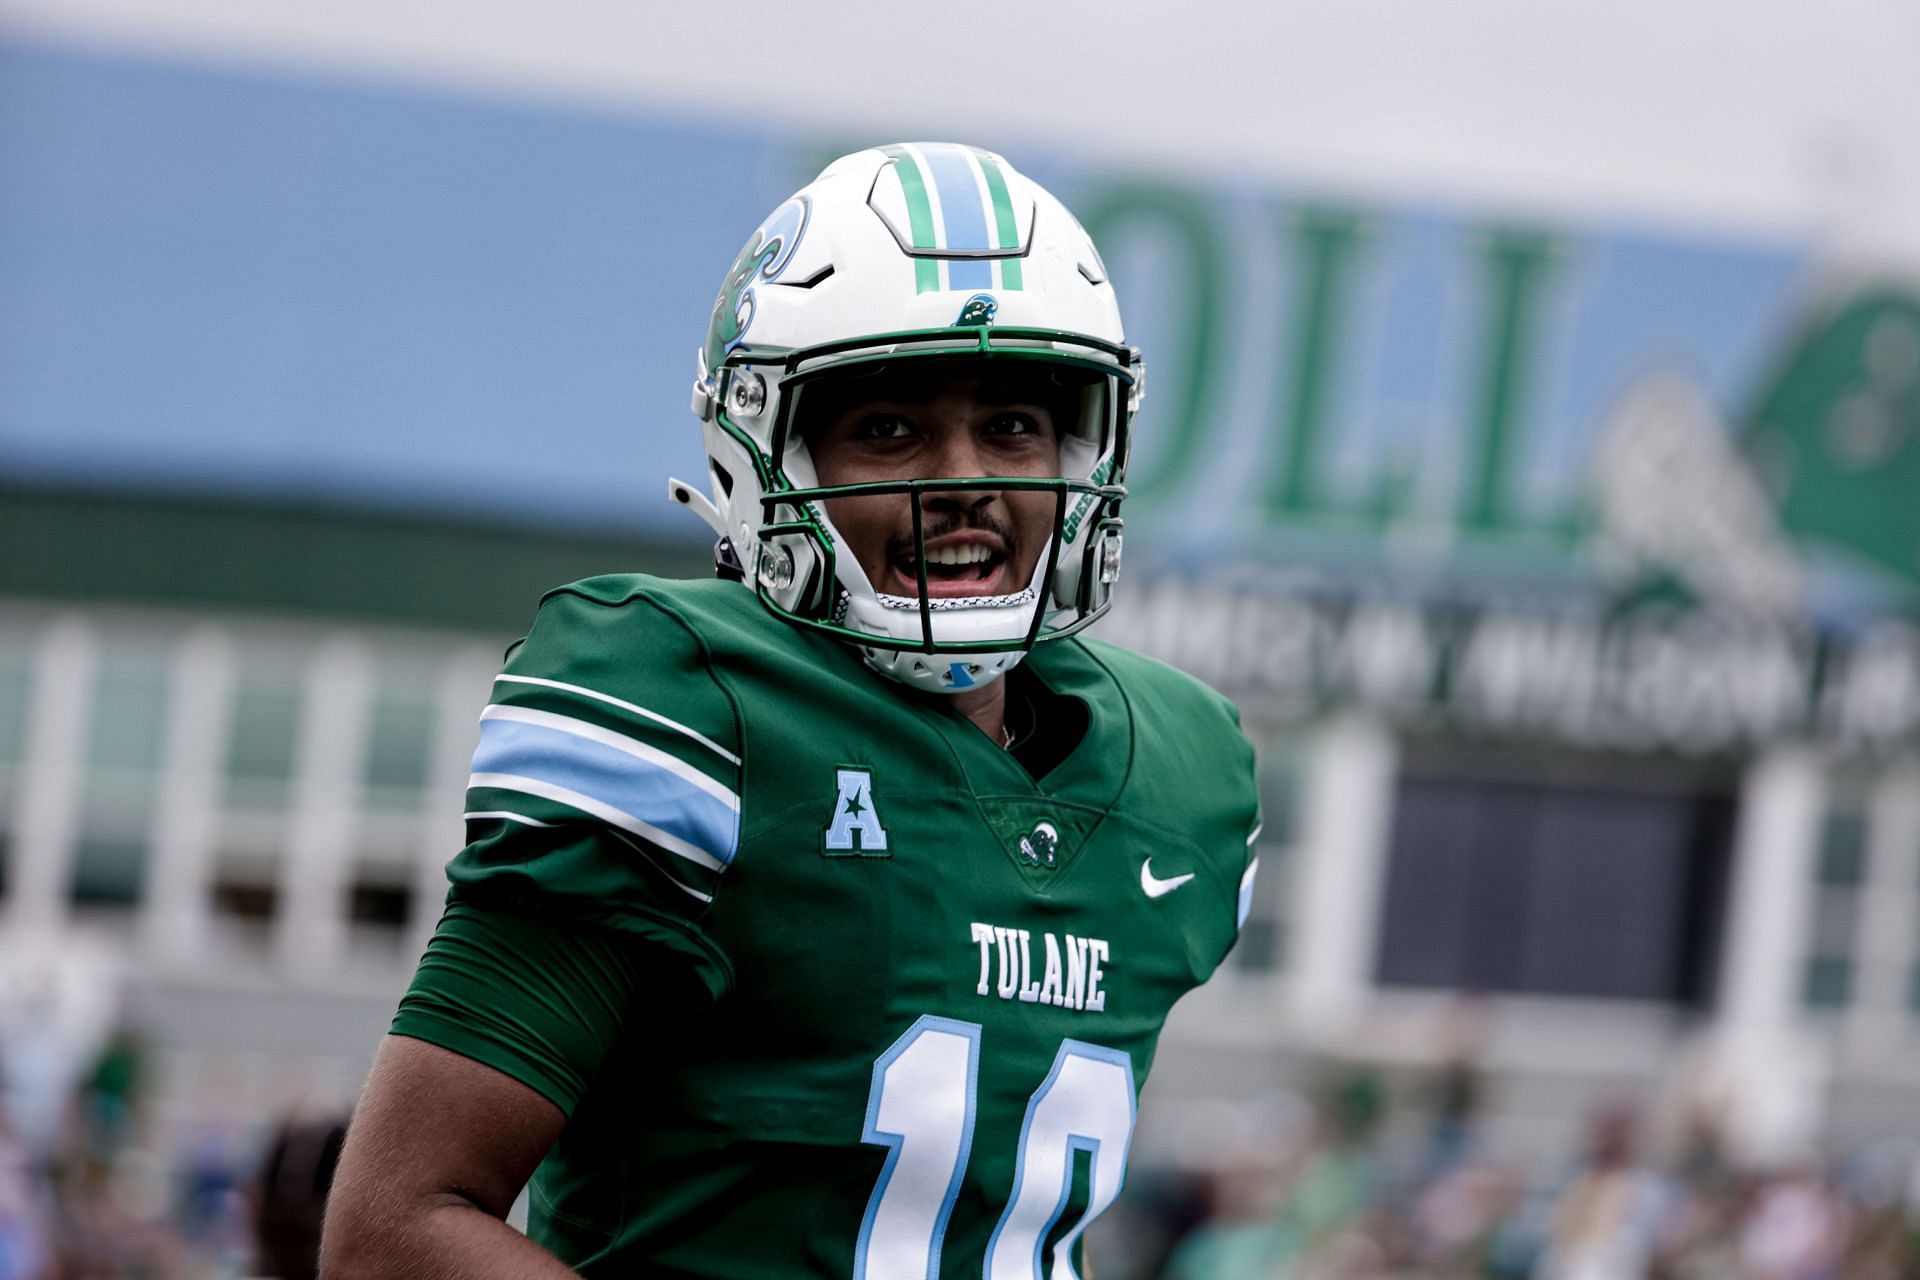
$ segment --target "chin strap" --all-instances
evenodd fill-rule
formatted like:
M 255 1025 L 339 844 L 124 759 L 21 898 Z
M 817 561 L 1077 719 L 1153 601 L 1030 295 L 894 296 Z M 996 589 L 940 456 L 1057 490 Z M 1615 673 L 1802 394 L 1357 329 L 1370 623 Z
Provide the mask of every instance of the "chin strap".
M 734 550 L 731 540 L 723 537 L 717 540 L 713 549 L 715 564 L 715 576 L 722 579 L 745 583 L 745 569 Z

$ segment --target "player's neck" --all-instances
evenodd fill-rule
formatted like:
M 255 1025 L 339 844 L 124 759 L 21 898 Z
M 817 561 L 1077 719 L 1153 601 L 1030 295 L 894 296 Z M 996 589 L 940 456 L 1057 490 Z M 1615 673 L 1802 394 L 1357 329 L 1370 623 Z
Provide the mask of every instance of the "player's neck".
M 973 723 L 993 742 L 1000 745 L 1006 745 L 1007 682 L 1004 677 L 979 689 L 951 695 L 953 707 Z

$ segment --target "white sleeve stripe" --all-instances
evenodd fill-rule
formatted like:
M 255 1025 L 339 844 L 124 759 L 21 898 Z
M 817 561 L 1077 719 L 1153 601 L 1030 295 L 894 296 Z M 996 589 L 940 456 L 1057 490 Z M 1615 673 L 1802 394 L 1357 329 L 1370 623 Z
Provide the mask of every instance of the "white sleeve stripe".
M 509 811 L 501 810 L 493 811 L 469 811 L 462 814 L 463 820 L 486 820 L 490 819 L 505 820 L 536 828 L 551 828 L 554 824 Z
M 471 811 L 462 815 L 464 820 L 489 819 L 505 820 L 538 828 L 551 828 L 556 825 L 509 811 L 496 810 L 492 811 Z M 686 885 L 671 875 L 666 875 L 667 879 L 683 892 L 703 902 L 712 903 L 712 896 Z M 635 847 L 641 847 L 622 832 L 615 831 L 613 835 Z
M 1258 840 L 1264 829 L 1264 823 L 1256 825 L 1245 841 L 1247 845 L 1251 846 Z
M 731 804 L 688 782 L 677 773 L 618 748 L 542 724 L 499 718 L 483 718 L 471 768 L 473 773 L 505 775 L 528 779 L 593 799 L 614 812 L 620 812 L 705 850 L 723 864 L 731 861 L 739 839 L 740 812 Z
M 1256 857 L 1248 866 L 1241 880 L 1238 897 L 1236 929 L 1243 929 L 1251 910 L 1255 879 L 1260 860 Z
M 632 703 L 585 687 L 543 678 L 502 674 L 496 677 L 496 682 L 518 683 L 554 689 L 587 697 L 643 717 L 694 740 L 717 755 L 728 763 L 737 767 L 741 762 L 740 757 L 712 739 L 681 723 Z
M 520 792 L 564 804 L 637 836 L 662 849 L 715 872 L 724 871 L 724 863 L 712 854 L 694 844 L 590 796 L 537 779 L 498 773 L 475 773 L 470 776 L 469 787 Z
M 739 798 L 735 792 L 672 755 L 642 742 L 583 720 L 537 709 L 489 703 L 481 712 L 480 719 L 520 722 L 554 730 L 610 747 L 635 757 L 684 781 L 737 813 L 740 807 Z

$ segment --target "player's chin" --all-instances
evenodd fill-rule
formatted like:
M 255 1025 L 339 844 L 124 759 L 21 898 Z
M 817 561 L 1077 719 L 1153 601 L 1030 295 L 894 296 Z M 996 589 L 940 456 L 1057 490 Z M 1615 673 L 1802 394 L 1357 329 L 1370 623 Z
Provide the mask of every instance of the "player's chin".
M 1013 584 L 1015 575 L 1011 557 L 995 552 L 988 560 L 966 565 L 948 565 L 929 563 L 926 567 L 927 590 L 929 597 L 935 599 L 996 596 L 1010 594 L 1020 589 Z M 918 566 L 910 557 L 890 563 L 887 570 L 885 592 L 916 599 L 919 595 Z

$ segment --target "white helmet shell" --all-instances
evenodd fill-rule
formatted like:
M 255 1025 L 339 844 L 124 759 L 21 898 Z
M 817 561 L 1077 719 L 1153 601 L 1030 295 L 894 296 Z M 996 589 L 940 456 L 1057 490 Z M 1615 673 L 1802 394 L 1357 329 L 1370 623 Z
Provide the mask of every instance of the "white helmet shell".
M 1119 561 L 1126 452 L 1144 373 L 1138 352 L 1126 346 L 1115 296 L 1094 244 L 1062 204 L 995 154 L 949 142 L 884 146 L 844 156 L 775 210 L 751 237 L 719 291 L 694 390 L 713 482 L 711 519 L 738 556 L 746 579 L 777 615 L 853 642 L 874 669 L 919 689 L 953 693 L 986 684 L 1017 664 L 1032 644 L 1075 632 L 1106 610 Z M 1002 357 L 1068 366 L 1082 390 L 1078 418 L 1062 425 L 1060 478 L 1034 485 L 1057 493 L 1054 535 L 1025 589 L 996 597 L 900 598 L 878 593 L 829 521 L 823 503 L 839 491 L 821 487 L 804 442 L 792 428 L 794 408 L 808 383 L 881 361 Z M 938 478 L 900 484 L 912 502 L 944 484 Z

